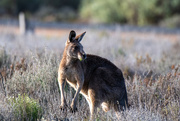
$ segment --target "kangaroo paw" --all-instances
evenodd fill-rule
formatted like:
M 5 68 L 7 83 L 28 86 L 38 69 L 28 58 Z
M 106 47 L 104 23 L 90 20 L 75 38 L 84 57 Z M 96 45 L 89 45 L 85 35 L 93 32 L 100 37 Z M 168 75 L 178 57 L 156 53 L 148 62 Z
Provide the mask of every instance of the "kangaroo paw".
M 70 107 L 70 112 L 73 113 L 77 112 L 78 111 L 76 107 Z
M 60 108 L 60 110 L 64 112 L 65 110 L 65 108 L 66 110 L 68 106 L 66 105 L 61 105 Z

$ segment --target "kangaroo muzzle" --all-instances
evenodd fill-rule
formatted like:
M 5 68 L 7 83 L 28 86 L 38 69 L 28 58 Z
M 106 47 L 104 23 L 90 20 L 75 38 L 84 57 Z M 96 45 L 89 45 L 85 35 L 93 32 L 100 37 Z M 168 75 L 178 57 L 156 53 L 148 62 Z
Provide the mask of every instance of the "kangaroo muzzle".
M 82 53 L 78 53 L 78 58 L 81 62 L 82 61 L 86 59 L 86 53 L 84 52 Z

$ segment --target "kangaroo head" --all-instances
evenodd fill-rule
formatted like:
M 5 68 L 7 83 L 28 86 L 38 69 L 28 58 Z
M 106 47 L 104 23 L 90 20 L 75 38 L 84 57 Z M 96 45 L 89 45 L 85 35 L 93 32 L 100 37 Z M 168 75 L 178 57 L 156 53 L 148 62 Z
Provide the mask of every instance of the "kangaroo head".
M 66 43 L 66 52 L 67 56 L 69 56 L 71 58 L 75 59 L 79 59 L 81 61 L 85 59 L 86 59 L 86 54 L 83 49 L 83 47 L 80 42 L 85 34 L 86 32 L 83 33 L 77 36 L 76 37 L 76 32 L 73 30 L 71 30 L 69 36 L 69 37 Z

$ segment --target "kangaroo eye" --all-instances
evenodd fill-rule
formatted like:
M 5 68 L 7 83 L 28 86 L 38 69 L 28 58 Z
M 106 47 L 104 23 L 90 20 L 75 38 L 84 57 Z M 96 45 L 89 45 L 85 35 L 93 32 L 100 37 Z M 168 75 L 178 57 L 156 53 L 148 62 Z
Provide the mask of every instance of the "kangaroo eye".
M 80 48 L 77 46 L 75 46 L 74 49 L 77 50 Z

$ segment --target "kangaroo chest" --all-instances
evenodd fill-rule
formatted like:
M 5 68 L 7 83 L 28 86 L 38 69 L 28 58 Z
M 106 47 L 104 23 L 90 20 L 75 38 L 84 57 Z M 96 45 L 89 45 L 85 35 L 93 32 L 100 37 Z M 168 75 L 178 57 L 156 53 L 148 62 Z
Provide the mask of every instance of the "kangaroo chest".
M 66 80 L 68 83 L 69 84 L 74 88 L 76 88 L 77 82 L 77 80 L 75 78 L 76 70 L 73 68 L 66 68 L 65 70 L 65 74 Z
M 72 66 L 68 67 L 67 67 L 63 69 L 64 75 L 67 83 L 76 90 L 77 90 L 78 86 L 77 88 L 77 81 L 80 81 L 82 79 L 84 82 L 83 86 L 80 92 L 84 96 L 87 98 L 87 89 L 88 83 L 87 83 L 85 79 L 84 81 L 84 74 L 82 75 L 83 72 L 82 71 L 79 67 L 78 69 L 75 67 L 70 67 Z M 80 80 L 77 80 L 77 76 L 78 76 Z

